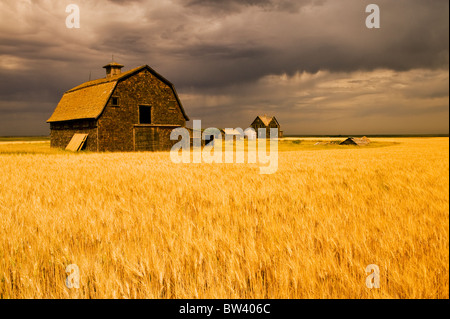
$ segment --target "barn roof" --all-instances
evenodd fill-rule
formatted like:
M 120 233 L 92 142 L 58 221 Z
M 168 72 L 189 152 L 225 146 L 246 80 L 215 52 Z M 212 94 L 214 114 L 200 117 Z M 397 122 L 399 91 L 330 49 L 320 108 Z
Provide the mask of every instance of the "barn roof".
M 118 82 L 127 78 L 144 69 L 149 71 L 155 76 L 168 85 L 172 90 L 186 120 L 190 120 L 186 114 L 173 84 L 155 71 L 146 64 L 123 73 L 109 77 L 86 82 L 65 92 L 52 115 L 46 122 L 55 122 L 82 119 L 97 119 L 101 114 Z

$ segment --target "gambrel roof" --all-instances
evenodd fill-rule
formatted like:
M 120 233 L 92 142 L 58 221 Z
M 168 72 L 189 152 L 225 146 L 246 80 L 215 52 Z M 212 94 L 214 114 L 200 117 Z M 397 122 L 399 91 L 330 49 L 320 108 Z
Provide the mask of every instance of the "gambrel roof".
M 86 82 L 65 92 L 52 115 L 47 121 L 47 123 L 83 119 L 97 119 L 102 113 L 118 82 L 127 78 L 145 69 L 166 84 L 171 88 L 179 105 L 183 115 L 188 122 L 189 118 L 186 114 L 173 84 L 155 71 L 147 65 L 143 65 L 126 72 L 113 76 Z

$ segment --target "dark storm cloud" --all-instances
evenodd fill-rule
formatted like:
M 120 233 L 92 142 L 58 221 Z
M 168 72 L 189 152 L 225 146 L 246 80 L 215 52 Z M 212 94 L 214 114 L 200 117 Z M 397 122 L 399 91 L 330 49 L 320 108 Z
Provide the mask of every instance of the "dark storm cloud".
M 316 72 L 320 70 L 340 71 L 369 70 L 384 68 L 403 71 L 415 68 L 448 68 L 448 1 L 378 1 L 381 9 L 382 29 L 370 30 L 365 27 L 365 7 L 370 1 L 179 1 L 184 6 L 149 8 L 143 5 L 143 22 L 134 24 L 112 21 L 100 28 L 102 37 L 92 45 L 99 51 L 119 52 L 125 57 L 149 57 L 159 65 L 179 86 L 218 87 L 239 82 L 250 82 L 268 74 L 287 73 L 291 75 L 299 71 Z M 283 10 L 291 5 L 293 10 Z
M 274 75 L 286 75 L 292 79 L 299 73 L 316 74 L 321 71 L 350 75 L 356 72 L 377 72 L 380 68 L 410 74 L 410 70 L 441 70 L 448 73 L 449 1 L 403 0 L 344 0 L 340 1 L 312 0 L 283 1 L 279 0 L 216 1 L 198 0 L 153 1 L 147 0 L 124 1 L 120 0 L 86 1 L 43 1 L 1 1 L 0 10 L 0 113 L 6 122 L 6 115 L 15 112 L 35 112 L 37 107 L 49 116 L 63 92 L 87 80 L 104 77 L 103 65 L 110 61 L 112 55 L 128 69 L 147 63 L 173 82 L 179 92 L 188 99 L 185 103 L 194 115 L 203 115 L 213 122 L 214 114 L 247 112 L 248 116 L 263 109 L 281 113 L 280 107 L 294 111 L 298 105 L 305 105 L 300 111 L 306 114 L 327 114 L 331 118 L 350 112 L 354 117 L 369 113 L 345 111 L 345 106 L 329 106 L 341 98 L 335 88 L 330 88 L 327 97 L 317 93 L 321 82 L 317 80 L 303 81 L 301 87 L 279 86 L 275 82 L 270 89 L 261 84 L 261 80 Z M 381 10 L 381 29 L 370 30 L 365 27 L 365 6 L 370 3 L 377 3 Z M 65 25 L 65 6 L 71 3 L 79 4 L 81 12 L 81 29 L 67 29 Z M 448 90 L 435 86 L 414 86 L 414 91 L 421 90 L 420 99 L 430 96 L 448 96 Z M 318 96 L 288 97 L 297 90 L 313 90 Z M 432 113 L 443 109 L 441 104 L 427 110 Z M 408 88 L 408 78 L 402 92 L 414 95 Z M 382 113 L 389 114 L 389 109 L 377 108 Z M 265 90 L 272 90 L 272 96 L 265 96 Z M 317 104 L 314 98 L 319 99 L 328 105 Z M 423 82 L 435 82 L 424 77 Z M 284 120 L 289 123 L 290 119 L 286 114 Z M 384 87 L 379 82 L 371 85 Z
M 320 70 L 340 71 L 371 70 L 379 68 L 388 68 L 396 70 L 408 70 L 414 68 L 448 68 L 448 3 L 436 1 L 430 4 L 422 1 L 412 1 L 380 2 L 382 13 L 382 28 L 378 30 L 370 30 L 364 27 L 364 2 L 341 1 L 339 6 L 320 7 L 312 17 L 305 14 L 277 14 L 273 16 L 258 13 L 265 22 L 258 33 L 248 32 L 256 25 L 252 20 L 235 28 L 232 24 L 224 26 L 228 34 L 234 34 L 234 41 L 221 44 L 220 36 L 221 32 L 217 32 L 219 38 L 213 42 L 217 52 L 224 52 L 220 57 L 203 48 L 210 39 L 206 38 L 203 43 L 184 43 L 181 49 L 174 48 L 175 51 L 183 50 L 188 58 L 193 56 L 200 58 L 203 66 L 208 65 L 207 72 L 202 72 L 206 80 L 198 79 L 196 85 L 223 85 L 237 81 L 250 81 L 260 78 L 262 74 L 294 73 L 300 71 L 316 72 Z M 251 61 L 242 58 L 238 55 L 229 54 L 229 47 L 249 51 L 253 50 L 259 54 L 250 57 Z M 191 72 L 192 65 L 180 65 Z M 223 66 L 229 71 L 223 73 Z M 202 65 L 194 65 L 198 69 Z

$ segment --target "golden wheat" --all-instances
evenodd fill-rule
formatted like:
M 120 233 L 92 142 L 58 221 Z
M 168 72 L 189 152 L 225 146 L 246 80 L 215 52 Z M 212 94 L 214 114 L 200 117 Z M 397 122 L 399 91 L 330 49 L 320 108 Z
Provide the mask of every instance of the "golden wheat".
M 33 154 L 29 145 L 23 146 L 27 151 L 0 144 L 0 168 L 0 298 L 449 298 L 449 138 L 396 138 L 397 145 L 375 148 L 341 148 L 279 152 L 279 170 L 273 175 L 260 175 L 256 164 L 173 164 L 168 153 L 94 153 L 71 154 L 64 151 Z M 65 268 L 70 264 L 78 265 L 81 277 L 80 289 L 67 289 Z M 367 289 L 365 267 L 374 263 L 380 267 L 380 289 Z M 376 139 L 379 143 L 393 140 Z

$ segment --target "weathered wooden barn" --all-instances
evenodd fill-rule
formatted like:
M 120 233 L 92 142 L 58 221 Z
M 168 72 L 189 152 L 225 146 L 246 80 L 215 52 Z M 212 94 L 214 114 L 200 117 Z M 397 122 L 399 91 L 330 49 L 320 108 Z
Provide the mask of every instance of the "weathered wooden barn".
M 371 141 L 365 136 L 361 138 L 357 138 L 351 137 L 347 138 L 347 139 L 340 143 L 340 145 L 354 145 L 361 146 L 370 144 Z
M 170 149 L 176 141 L 170 141 L 170 132 L 177 127 L 184 127 L 189 119 L 181 103 L 173 84 L 147 65 L 141 66 L 126 72 L 121 72 L 123 65 L 113 62 L 103 66 L 106 70 L 106 77 L 84 83 L 65 92 L 49 120 L 51 133 L 51 147 L 65 148 L 76 134 L 88 134 L 83 148 L 92 151 L 154 151 Z
M 266 136 L 268 139 L 270 132 L 270 128 L 277 128 L 278 130 L 278 136 L 279 138 L 283 137 L 283 131 L 282 131 L 279 123 L 275 117 L 276 116 L 259 115 L 261 116 L 257 116 L 250 126 L 250 127 L 254 129 L 259 137 L 260 137 L 258 133 L 258 129 L 263 128 L 267 129 L 266 130 Z

